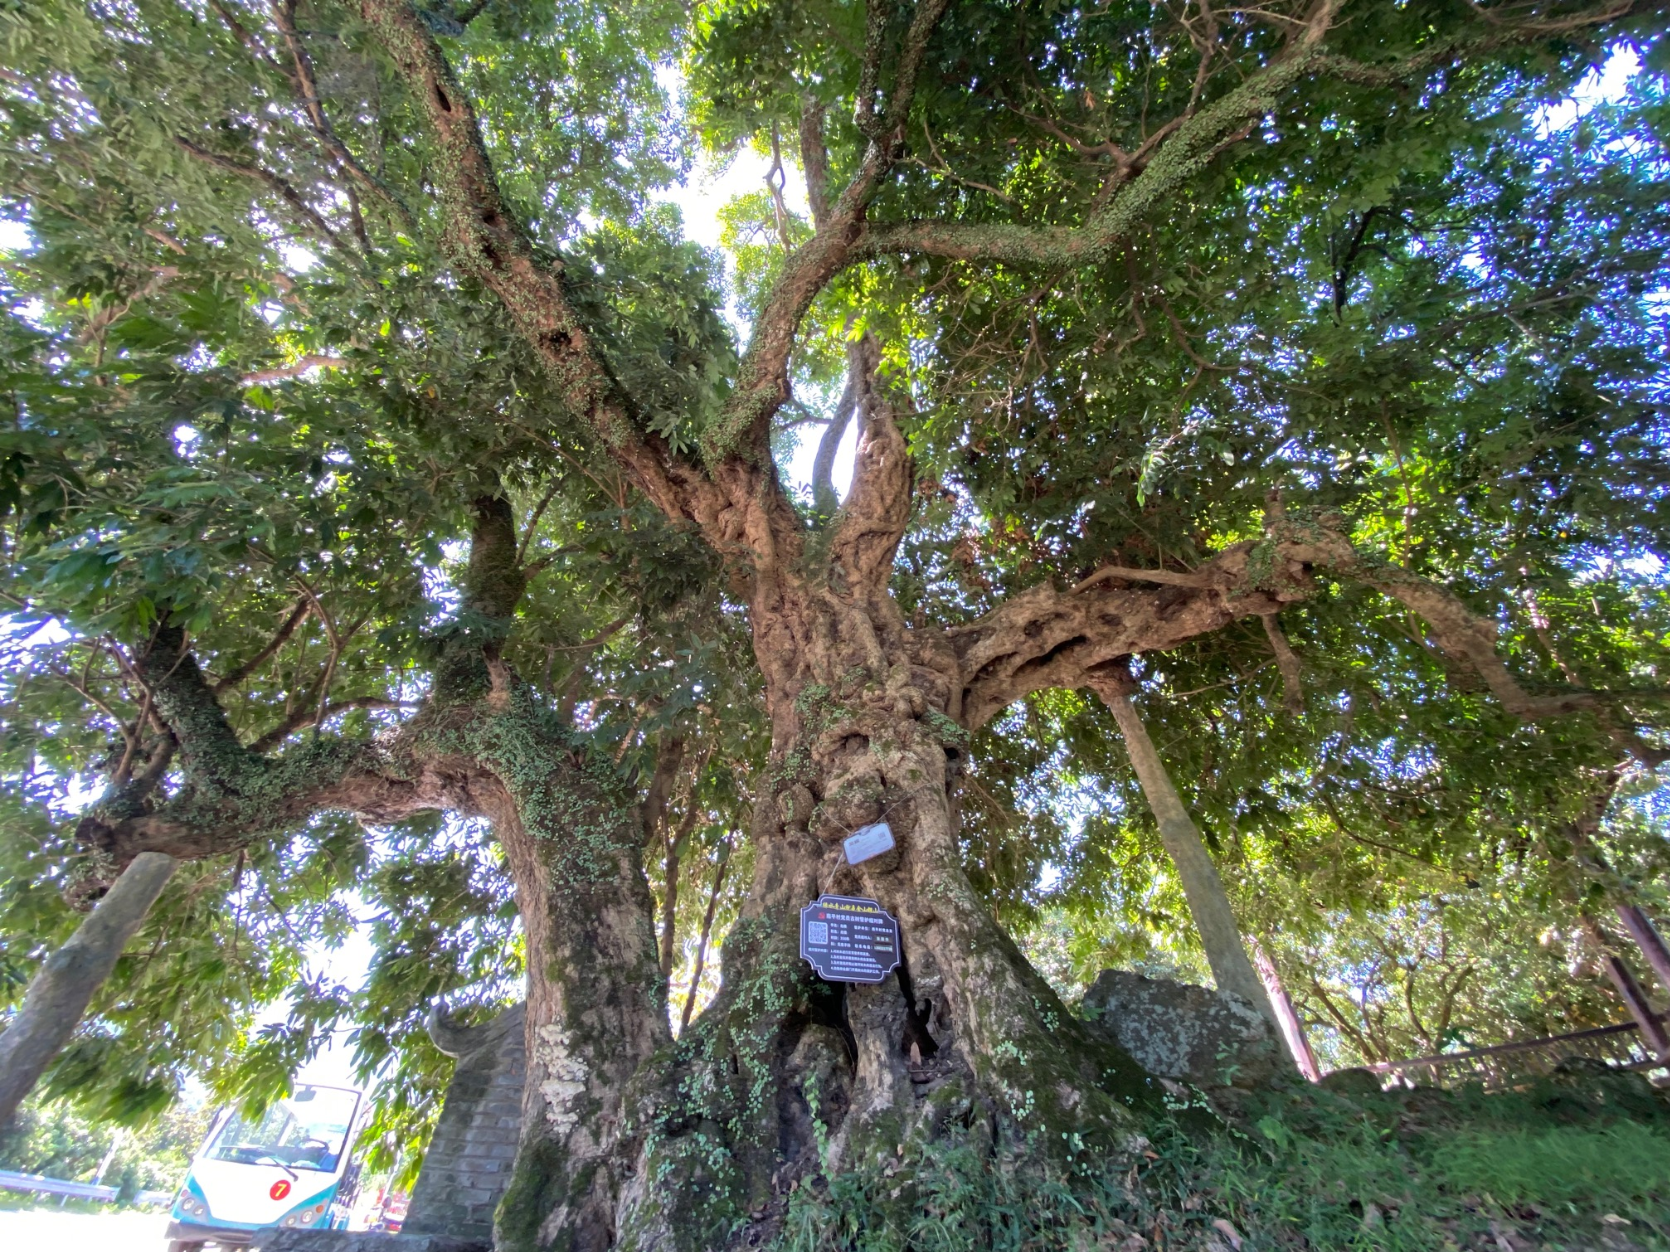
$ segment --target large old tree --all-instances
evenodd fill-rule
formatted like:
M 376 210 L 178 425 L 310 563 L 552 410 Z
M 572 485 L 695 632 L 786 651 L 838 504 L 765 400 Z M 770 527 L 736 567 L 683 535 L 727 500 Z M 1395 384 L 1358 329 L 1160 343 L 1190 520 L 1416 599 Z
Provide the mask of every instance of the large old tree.
M 786 1195 L 815 1177 L 866 1176 L 905 1208 L 916 1164 L 953 1149 L 1085 1198 L 1110 1195 L 1162 1093 L 1067 1008 L 998 919 L 1037 875 L 1015 775 L 1104 765 L 1122 731 L 1221 985 L 1261 998 L 1223 888 L 1154 747 L 1201 766 L 1181 784 L 1212 828 L 1289 840 L 1281 872 L 1327 858 L 1351 896 L 1381 872 L 1325 847 L 1324 820 L 1436 867 L 1533 847 L 1551 918 L 1629 904 L 1628 857 L 1597 848 L 1598 818 L 1626 776 L 1662 762 L 1662 316 L 1664 212 L 1654 89 L 1567 127 L 1550 114 L 1609 46 L 1659 52 L 1652 4 L 1275 1 L 1264 5 L 756 4 L 602 5 L 142 1 L 5 10 L 6 190 L 31 224 L 6 348 L 17 419 L 0 447 L 19 654 L 18 821 L 40 771 L 103 773 L 104 793 L 73 821 L 74 857 L 43 832 L 18 914 L 62 886 L 78 901 L 140 899 L 106 929 L 102 968 L 48 960 L 1 1044 L 30 1083 L 52 1059 L 158 893 L 177 930 L 153 939 L 177 999 L 173 1062 L 208 1056 L 211 1015 L 185 989 L 227 976 L 184 932 L 204 895 L 243 903 L 245 864 L 291 894 L 250 907 L 270 930 L 307 908 L 326 935 L 333 890 L 398 903 L 383 924 L 416 950 L 421 920 L 485 927 L 452 987 L 513 977 L 503 899 L 471 873 L 493 857 L 512 885 L 527 983 L 530 1069 L 522 1148 L 497 1227 L 502 1248 L 712 1247 L 781 1221 Z M 770 154 L 768 188 L 730 210 L 745 346 L 733 348 L 716 269 L 651 198 L 698 145 Z M 827 891 L 874 896 L 901 920 L 905 965 L 878 987 L 822 984 L 798 958 L 798 909 Z M 706 865 L 714 902 L 732 846 L 742 852 L 718 995 L 675 1039 L 667 1009 L 685 865 Z M 358 823 L 436 847 L 454 836 L 422 814 L 480 819 L 494 840 L 443 862 L 372 856 Z M 809 493 L 785 488 L 783 458 L 808 424 L 824 428 Z M 843 836 L 884 819 L 899 850 L 851 868 Z M 121 1050 L 107 1035 L 57 1062 L 61 1090 Z M 1063 857 L 1079 902 L 1098 876 L 1094 835 Z M 1138 704 L 1169 689 L 1168 736 L 1145 731 Z M 849 424 L 858 438 L 844 499 L 829 468 Z M 1284 785 L 1305 793 L 1280 814 L 1248 800 Z M 287 841 L 307 828 L 318 848 L 286 872 Z M 120 968 L 130 996 L 148 987 L 150 958 Z M 386 1055 L 373 995 L 361 1050 Z

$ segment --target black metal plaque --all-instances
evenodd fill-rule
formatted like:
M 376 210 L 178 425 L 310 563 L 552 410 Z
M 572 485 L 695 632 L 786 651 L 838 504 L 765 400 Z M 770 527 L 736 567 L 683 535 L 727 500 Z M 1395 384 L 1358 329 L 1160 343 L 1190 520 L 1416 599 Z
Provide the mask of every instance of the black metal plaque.
M 900 962 L 900 930 L 898 922 L 873 899 L 826 895 L 801 910 L 800 953 L 825 981 L 871 984 L 880 983 Z

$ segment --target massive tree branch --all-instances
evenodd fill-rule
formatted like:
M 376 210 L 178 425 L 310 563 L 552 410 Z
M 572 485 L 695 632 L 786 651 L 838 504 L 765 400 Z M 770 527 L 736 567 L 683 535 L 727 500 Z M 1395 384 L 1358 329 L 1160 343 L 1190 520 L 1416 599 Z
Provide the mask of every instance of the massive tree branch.
M 1622 0 L 1548 23 L 1503 21 L 1479 10 L 1492 29 L 1468 41 L 1437 42 L 1408 56 L 1376 65 L 1325 52 L 1324 43 L 1344 0 L 1319 0 L 1304 18 L 1293 21 L 1288 43 L 1275 60 L 1205 107 L 1175 118 L 1157 131 L 1165 141 L 1152 147 L 1145 143 L 1141 161 L 1131 160 L 1105 204 L 1077 227 L 925 220 L 868 223 L 850 253 L 853 262 L 898 255 L 936 256 L 951 260 L 1060 268 L 1099 263 L 1139 225 L 1161 211 L 1221 152 L 1251 135 L 1258 122 L 1273 112 L 1286 92 L 1305 79 L 1322 77 L 1381 88 L 1406 83 L 1468 52 L 1495 45 L 1545 39 L 1551 34 L 1592 28 L 1627 15 L 1639 5 Z
M 1310 580 L 1302 562 L 1281 556 L 1290 588 L 1279 594 L 1263 589 L 1249 573 L 1249 558 L 1258 544 L 1252 540 L 1228 548 L 1190 574 L 1190 584 L 1154 590 L 1110 587 L 1111 576 L 1065 593 L 1047 582 L 1019 593 L 976 622 L 946 632 L 962 668 L 962 724 L 974 730 L 1017 699 L 1035 690 L 1084 686 L 1096 674 L 1133 653 L 1166 650 L 1227 625 L 1241 617 L 1276 612 L 1285 600 L 1305 598 Z
M 853 177 L 828 210 L 826 219 L 813 236 L 789 256 L 760 313 L 740 369 L 737 384 L 719 422 L 703 435 L 703 458 L 712 466 L 733 455 L 752 463 L 768 464 L 771 421 L 789 397 L 789 367 L 798 328 L 814 299 L 835 275 L 852 263 L 870 201 L 895 160 L 927 45 L 950 0 L 920 0 L 895 62 L 895 79 L 884 110 L 878 115 L 881 5 L 873 2 L 866 46 L 866 80 L 859 92 L 858 121 L 869 142 Z
M 1271 620 L 1283 605 L 1308 598 L 1316 589 L 1312 571 L 1319 568 L 1367 585 L 1408 607 L 1425 622 L 1440 650 L 1478 675 L 1509 713 L 1526 721 L 1587 711 L 1600 713 L 1641 693 L 1605 693 L 1568 688 L 1544 696 L 1525 690 L 1496 652 L 1495 624 L 1468 608 L 1454 593 L 1411 572 L 1357 552 L 1333 520 L 1288 519 L 1273 507 L 1264 540 L 1235 544 L 1188 573 L 1108 566 L 1065 592 L 1045 583 L 1020 593 L 975 622 L 945 632 L 960 665 L 961 721 L 973 730 L 1019 697 L 1045 688 L 1096 685 L 1130 653 L 1167 650 L 1247 615 Z M 1297 659 L 1278 630 L 1271 635 L 1292 704 L 1299 676 Z M 1158 591 L 1109 585 L 1141 581 L 1165 583 Z
M 515 213 L 505 201 L 481 137 L 473 107 L 425 22 L 406 0 L 361 0 L 360 10 L 429 121 L 439 152 L 431 170 L 446 219 L 445 246 L 454 264 L 497 295 L 554 380 L 566 405 L 600 440 L 657 507 L 674 518 L 717 514 L 721 504 L 691 499 L 712 492 L 697 474 L 674 464 L 657 438 L 639 428 L 633 405 L 615 381 L 566 294 L 560 259 L 538 255 Z
M 856 452 L 853 482 L 846 501 L 836 517 L 830 551 L 832 566 L 844 573 L 849 594 L 885 595 L 896 552 L 910 521 L 912 473 L 906 443 L 893 414 L 893 399 L 876 373 L 879 363 L 878 344 L 868 335 L 856 347 L 854 355 L 856 402 L 863 415 L 863 434 Z
M 1367 562 L 1353 552 L 1333 565 L 1337 571 L 1354 577 L 1408 607 L 1425 622 L 1442 652 L 1472 669 L 1511 714 L 1526 720 L 1599 708 L 1606 701 L 1595 692 L 1580 690 L 1563 690 L 1547 696 L 1534 695 L 1520 686 L 1496 651 L 1497 628 L 1493 622 L 1471 610 L 1453 593 L 1394 565 Z
M 1273 110 L 1287 90 L 1313 72 L 1323 25 L 1313 41 L 1291 47 L 1288 53 L 1177 126 L 1135 177 L 1122 185 L 1105 206 L 1077 227 L 923 221 L 869 224 L 852 250 L 853 261 L 899 254 L 933 255 L 955 260 L 1061 267 L 1101 263 L 1118 243 L 1186 187 L 1229 144 L 1247 135 L 1251 126 Z

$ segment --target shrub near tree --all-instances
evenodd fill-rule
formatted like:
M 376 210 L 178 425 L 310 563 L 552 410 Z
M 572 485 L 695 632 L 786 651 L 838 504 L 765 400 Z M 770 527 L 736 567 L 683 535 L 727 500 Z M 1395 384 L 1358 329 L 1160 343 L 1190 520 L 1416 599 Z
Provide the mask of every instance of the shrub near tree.
M 1277 3 L 1257 8 L 947 4 L 649 6 L 157 3 L 114 8 L 49 3 L 4 11 L 7 189 L 33 240 L 12 266 L 4 472 L 9 632 L 7 969 L 20 1005 L 0 1043 L 13 1104 L 37 1077 L 131 1119 L 156 1111 L 193 1069 L 235 1098 L 266 1099 L 336 1023 L 353 1023 L 366 1070 L 394 1061 L 378 1133 L 387 1148 L 422 1123 L 445 1068 L 417 1027 L 437 996 L 490 1005 L 527 978 L 531 1099 L 497 1240 L 503 1247 L 708 1247 L 815 1219 L 826 1192 L 853 1242 L 949 1212 L 1058 1244 L 1114 1222 L 1166 1094 L 1070 1012 L 1016 944 L 1053 869 L 1075 917 L 1122 905 L 1105 822 L 1075 840 L 1033 798 L 1060 800 L 1073 772 L 1123 781 L 1130 761 L 1161 827 L 1213 974 L 1258 998 L 1235 909 L 1266 935 L 1379 902 L 1403 856 L 1464 876 L 1472 857 L 1529 865 L 1523 898 L 1587 918 L 1649 899 L 1597 815 L 1621 780 L 1662 761 L 1662 205 L 1659 13 L 1650 6 Z M 746 342 L 730 333 L 718 267 L 653 199 L 696 146 L 770 154 L 771 180 L 727 215 Z M 798 958 L 798 910 L 824 890 L 874 896 L 903 926 L 902 972 L 875 988 L 822 983 Z M 718 994 L 674 1039 L 667 1000 L 696 916 L 691 885 L 731 912 Z M 1554 111 L 1610 49 L 1645 58 L 1625 97 L 1566 127 Z M 369 911 L 379 954 L 360 992 L 299 974 Z M 799 434 L 824 427 L 809 500 L 785 488 L 779 464 Z M 849 867 L 843 837 L 881 821 L 898 850 Z M 289 992 L 291 1020 L 250 1038 L 247 1007 Z M 836 500 L 833 443 L 859 426 L 852 486 Z M 1304 888 L 1248 907 L 1259 872 Z M 80 931 L 62 901 L 106 900 Z M 805 186 L 805 215 L 782 194 L 791 167 Z

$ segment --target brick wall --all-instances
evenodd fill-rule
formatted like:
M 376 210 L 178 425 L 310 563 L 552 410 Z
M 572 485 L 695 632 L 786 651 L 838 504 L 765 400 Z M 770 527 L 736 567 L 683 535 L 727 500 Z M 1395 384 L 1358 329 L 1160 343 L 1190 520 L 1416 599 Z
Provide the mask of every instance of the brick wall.
M 519 1138 L 526 1063 L 525 1006 L 517 1005 L 486 1024 L 468 1028 L 454 1027 L 432 1017 L 430 1031 L 440 1049 L 457 1058 L 456 1070 L 445 1094 L 443 1108 L 413 1193 L 403 1232 L 490 1240 L 495 1210 L 506 1189 Z

